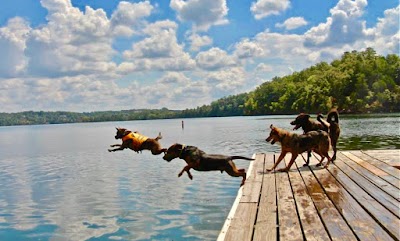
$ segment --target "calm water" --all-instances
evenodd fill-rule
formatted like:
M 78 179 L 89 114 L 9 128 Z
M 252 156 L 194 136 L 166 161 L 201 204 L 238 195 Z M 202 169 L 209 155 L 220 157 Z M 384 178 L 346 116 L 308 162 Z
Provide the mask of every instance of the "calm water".
M 163 120 L 33 126 L 0 127 L 0 240 L 215 240 L 236 196 L 240 180 L 218 172 L 192 172 L 194 177 L 192 181 L 184 174 L 180 179 L 176 176 L 185 165 L 184 160 L 176 159 L 169 163 L 162 160 L 162 156 L 152 156 L 148 151 L 138 154 L 129 150 L 112 153 L 106 152 L 110 144 L 120 143 L 114 139 L 115 126 L 136 130 L 153 138 L 161 131 L 164 137 L 161 141 L 162 145 L 167 147 L 176 142 L 197 146 L 209 153 L 251 156 L 256 152 L 279 152 L 279 145 L 272 146 L 264 141 L 270 124 L 291 129 L 289 123 L 295 116 L 275 116 L 271 117 L 245 117 L 185 119 L 185 129 L 181 130 L 181 120 Z M 380 116 L 341 116 L 342 135 L 339 144 L 339 149 L 400 149 L 400 115 Z M 249 162 L 237 160 L 236 164 L 240 167 L 248 167 Z

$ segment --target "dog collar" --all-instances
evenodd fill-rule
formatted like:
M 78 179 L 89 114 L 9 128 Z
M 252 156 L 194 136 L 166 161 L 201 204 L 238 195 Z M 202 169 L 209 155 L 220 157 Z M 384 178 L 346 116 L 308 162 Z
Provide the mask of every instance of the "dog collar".
M 185 145 L 182 145 L 182 148 L 180 152 L 178 157 L 182 159 L 182 156 L 181 158 L 184 148 L 185 150 Z

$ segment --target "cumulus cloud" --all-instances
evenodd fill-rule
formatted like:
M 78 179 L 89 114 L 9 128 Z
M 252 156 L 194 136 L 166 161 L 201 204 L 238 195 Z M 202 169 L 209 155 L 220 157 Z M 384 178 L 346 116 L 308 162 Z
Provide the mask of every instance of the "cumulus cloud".
M 180 21 L 188 22 L 192 22 L 195 30 L 203 31 L 207 31 L 211 26 L 218 25 L 226 24 L 229 22 L 226 18 L 228 11 L 226 0 L 171 0 L 170 7 L 175 10 Z
M 228 94 L 228 95 L 236 93 L 239 88 L 245 84 L 246 74 L 245 70 L 241 67 L 231 67 L 233 68 L 228 68 L 221 70 L 208 73 L 205 78 L 210 86 L 214 86 L 211 93 L 215 98 L 219 98 Z
M 259 63 L 255 69 L 257 73 L 270 72 L 273 70 L 273 67 L 270 65 L 264 63 L 260 63 L 260 65 Z
M 351 44 L 359 39 L 368 37 L 368 33 L 366 30 L 365 21 L 360 19 L 367 4 L 367 0 L 340 0 L 336 6 L 330 10 L 331 16 L 327 18 L 327 22 L 322 23 L 306 32 L 306 46 L 330 46 L 347 44 Z
M 255 2 L 253 2 L 250 9 L 256 19 L 261 19 L 266 17 L 270 15 L 278 15 L 282 12 L 283 12 L 290 7 L 290 1 L 288 0 L 282 0 L 278 1 L 272 0 L 258 0 Z
M 132 34 L 137 22 L 150 14 L 152 7 L 149 2 L 133 3 L 121 1 L 109 20 L 104 10 L 100 9 L 95 10 L 87 5 L 82 13 L 78 8 L 72 6 L 70 0 L 41 0 L 42 6 L 48 10 L 47 20 L 47 24 L 32 30 L 29 37 L 26 41 L 26 47 L 25 54 L 29 62 L 27 72 L 32 75 L 41 76 L 55 76 L 114 72 L 117 66 L 111 59 L 116 53 L 112 46 L 113 38 L 120 36 L 128 36 Z
M 37 110 L 72 110 L 89 111 L 95 109 L 100 110 L 109 109 L 113 109 L 117 106 L 128 106 L 133 104 L 132 98 L 135 98 L 134 92 L 134 88 L 123 88 L 119 87 L 113 82 L 102 79 L 98 79 L 98 76 L 67 76 L 59 78 L 15 78 L 2 80 L 2 87 L 0 87 L 0 95 L 4 104 L 4 111 L 8 111 L 13 112 L 22 108 L 28 108 L 23 110 L 29 110 L 34 107 Z
M 291 30 L 296 29 L 303 26 L 305 26 L 309 23 L 302 17 L 292 17 L 286 20 L 282 23 L 277 23 L 275 26 L 279 28 L 284 28 L 287 30 Z
M 153 69 L 158 70 L 185 70 L 193 68 L 195 64 L 190 55 L 185 52 L 182 45 L 177 42 L 178 41 L 176 36 L 177 26 L 175 22 L 168 20 L 160 21 L 148 25 L 143 31 L 146 36 L 145 38 L 133 44 L 131 49 L 123 52 L 123 56 L 126 62 L 122 63 L 121 65 L 124 71 L 147 70 Z
M 159 81 L 158 79 L 158 83 L 163 84 L 182 84 L 189 83 L 190 81 L 190 79 L 180 72 L 167 72 Z
M 381 53 L 399 53 L 400 51 L 399 47 L 400 37 L 400 31 L 399 27 L 400 25 L 399 21 L 400 17 L 400 6 L 396 6 L 398 7 L 392 9 L 388 9 L 384 11 L 384 18 L 379 18 L 376 27 L 371 30 L 374 35 L 373 40 L 367 42 L 368 46 L 370 46 Z
M 26 21 L 18 17 L 10 19 L 5 27 L 0 28 L 0 77 L 15 77 L 20 74 L 24 72 L 27 64 L 27 59 L 24 54 L 24 50 L 26 49 L 26 40 L 28 36 L 31 29 Z
M 248 39 L 245 39 L 235 45 L 235 49 L 234 53 L 237 58 L 242 59 L 253 58 L 263 56 L 270 51 L 267 50 L 269 49 L 265 49 L 260 46 L 257 42 L 253 42 Z
M 196 57 L 196 62 L 198 67 L 205 70 L 217 70 L 228 66 L 232 66 L 236 64 L 234 58 L 228 55 L 227 52 L 221 49 L 215 47 L 203 52 L 200 52 Z
M 204 35 L 200 36 L 200 35 L 194 33 L 189 36 L 188 39 L 189 40 L 191 44 L 191 48 L 189 48 L 193 51 L 199 51 L 202 47 L 211 45 L 213 42 L 212 38 L 208 37 L 210 36 Z

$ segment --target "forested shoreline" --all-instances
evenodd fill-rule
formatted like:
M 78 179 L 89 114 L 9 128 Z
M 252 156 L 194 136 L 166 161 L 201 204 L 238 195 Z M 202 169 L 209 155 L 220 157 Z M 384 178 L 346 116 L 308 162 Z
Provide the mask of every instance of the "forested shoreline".
M 269 81 L 262 84 L 253 91 L 236 95 L 225 97 L 203 106 L 192 109 L 179 110 L 159 109 L 150 109 L 84 112 L 84 113 L 60 111 L 53 112 L 37 111 L 29 111 L 14 113 L 0 113 L 0 126 L 42 124 L 53 124 L 87 122 L 119 121 L 178 118 L 234 116 L 250 115 L 295 114 L 300 112 L 319 113 L 325 113 L 335 106 L 342 113 L 385 113 L 400 112 L 400 60 L 398 55 L 392 54 L 385 56 L 379 56 L 372 48 L 368 48 L 364 51 L 345 52 L 340 59 L 335 60 L 330 63 L 322 62 L 301 71 L 282 77 L 276 77 Z

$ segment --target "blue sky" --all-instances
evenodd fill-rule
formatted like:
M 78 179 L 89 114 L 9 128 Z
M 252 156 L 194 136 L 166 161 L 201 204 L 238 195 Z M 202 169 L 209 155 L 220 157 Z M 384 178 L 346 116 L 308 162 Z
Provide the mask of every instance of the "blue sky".
M 323 61 L 329 62 L 340 57 L 344 51 L 361 50 L 372 46 L 380 55 L 399 54 L 399 2 L 394 0 L 348 0 L 330 1 L 310 0 L 306 1 L 294 0 L 176 0 L 154 1 L 82 0 L 3 0 L 0 12 L 0 112 L 15 112 L 29 110 L 54 111 L 58 110 L 77 111 L 119 110 L 141 108 L 157 108 L 184 109 L 206 104 L 221 97 L 250 91 L 262 83 L 276 76 L 283 76 Z

